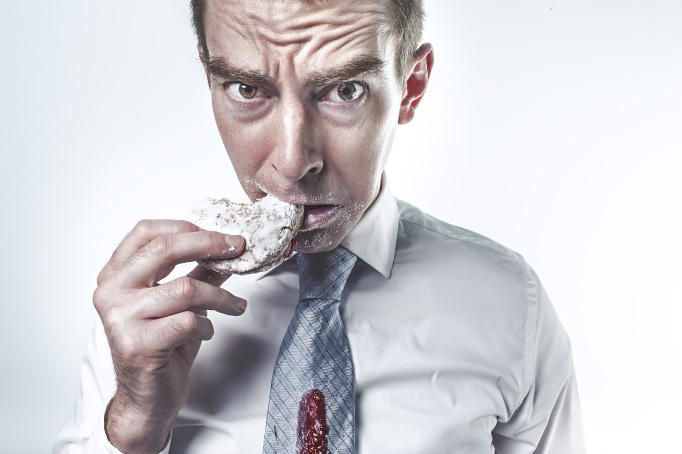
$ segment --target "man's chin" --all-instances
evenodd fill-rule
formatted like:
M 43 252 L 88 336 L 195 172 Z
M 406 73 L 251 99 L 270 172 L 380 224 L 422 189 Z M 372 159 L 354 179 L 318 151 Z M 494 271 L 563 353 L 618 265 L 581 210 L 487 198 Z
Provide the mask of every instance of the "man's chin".
M 362 217 L 364 211 L 359 203 L 340 207 L 330 205 L 308 210 L 302 226 L 296 235 L 297 245 L 295 251 L 303 253 L 312 253 L 328 251 L 337 247 L 351 231 Z
M 322 228 L 305 231 L 299 231 L 296 235 L 296 244 L 295 251 L 301 253 L 313 253 L 329 251 L 337 247 L 345 237 L 347 232 L 333 232 L 328 229 L 320 229 Z

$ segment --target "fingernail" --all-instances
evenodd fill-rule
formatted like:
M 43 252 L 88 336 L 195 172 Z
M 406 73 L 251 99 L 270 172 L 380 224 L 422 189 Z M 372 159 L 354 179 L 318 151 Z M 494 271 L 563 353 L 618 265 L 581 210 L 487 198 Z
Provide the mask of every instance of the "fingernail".
M 243 244 L 245 240 L 242 236 L 238 235 L 226 235 L 225 238 L 226 243 L 230 246 L 231 250 L 235 250 L 240 248 Z
M 247 301 L 243 299 L 240 298 L 237 303 L 238 308 L 240 309 L 242 313 L 245 312 L 247 305 Z

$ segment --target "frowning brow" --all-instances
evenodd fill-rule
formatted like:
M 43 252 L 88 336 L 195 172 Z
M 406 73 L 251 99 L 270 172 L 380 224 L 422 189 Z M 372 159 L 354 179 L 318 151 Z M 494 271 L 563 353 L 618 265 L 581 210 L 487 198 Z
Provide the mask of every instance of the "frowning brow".
M 308 85 L 315 87 L 320 87 L 339 84 L 356 78 L 362 75 L 375 74 L 379 73 L 381 69 L 385 66 L 385 61 L 377 57 L 371 56 L 360 56 L 355 58 L 345 65 L 327 70 L 317 73 L 315 72 L 311 74 L 306 83 Z
M 363 55 L 353 59 L 345 65 L 317 72 L 313 72 L 307 76 L 304 83 L 309 86 L 320 87 L 335 85 L 348 81 L 363 75 L 376 74 L 386 65 L 385 61 L 375 56 Z M 273 86 L 277 84 L 274 78 L 265 73 L 248 69 L 236 67 L 219 57 L 211 57 L 207 65 L 209 75 L 222 78 L 229 81 L 238 81 L 248 85 L 261 86 Z
M 274 81 L 272 77 L 264 73 L 247 69 L 244 69 L 233 66 L 223 59 L 218 57 L 211 57 L 207 64 L 207 70 L 210 76 L 223 78 L 228 81 L 238 81 L 248 85 L 261 86 L 270 86 L 274 85 Z

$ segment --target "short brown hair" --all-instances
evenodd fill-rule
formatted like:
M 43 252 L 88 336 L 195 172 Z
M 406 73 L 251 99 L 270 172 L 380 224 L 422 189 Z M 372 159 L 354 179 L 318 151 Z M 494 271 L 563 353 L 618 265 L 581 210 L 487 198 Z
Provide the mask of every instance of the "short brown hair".
M 411 66 L 422 37 L 424 15 L 423 0 L 382 0 L 388 3 L 388 14 L 391 26 L 390 30 L 396 41 L 396 75 L 399 82 L 404 83 L 411 70 Z M 205 58 L 209 58 L 204 24 L 204 20 L 207 0 L 191 0 L 192 22 L 198 41 L 202 48 Z

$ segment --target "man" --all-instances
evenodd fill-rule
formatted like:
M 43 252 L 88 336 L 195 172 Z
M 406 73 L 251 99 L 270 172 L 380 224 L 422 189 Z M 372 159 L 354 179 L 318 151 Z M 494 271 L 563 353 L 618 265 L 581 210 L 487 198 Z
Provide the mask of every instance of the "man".
M 346 452 L 373 453 L 465 452 L 470 453 L 583 452 L 579 405 L 568 340 L 536 275 L 519 255 L 477 234 L 445 224 L 394 198 L 383 173 L 397 124 L 410 122 L 426 88 L 434 61 L 430 44 L 419 45 L 422 17 L 421 2 L 405 0 L 253 1 L 239 0 L 193 0 L 200 56 L 207 74 L 217 126 L 243 188 L 253 201 L 270 192 L 285 201 L 305 205 L 304 223 L 296 238 L 301 258 L 343 248 L 358 257 L 343 290 L 339 309 L 353 360 L 353 433 Z M 179 263 L 209 258 L 226 259 L 240 255 L 246 246 L 242 237 L 205 231 L 183 221 L 141 221 L 121 243 L 100 274 L 93 301 L 102 320 L 89 344 L 75 419 L 61 433 L 54 452 L 120 452 L 129 453 L 186 452 L 260 453 L 278 433 L 268 425 L 280 345 L 299 302 L 299 275 L 294 257 L 265 275 L 230 278 L 197 267 L 188 277 L 158 284 Z M 290 441 L 285 452 L 295 452 Z

